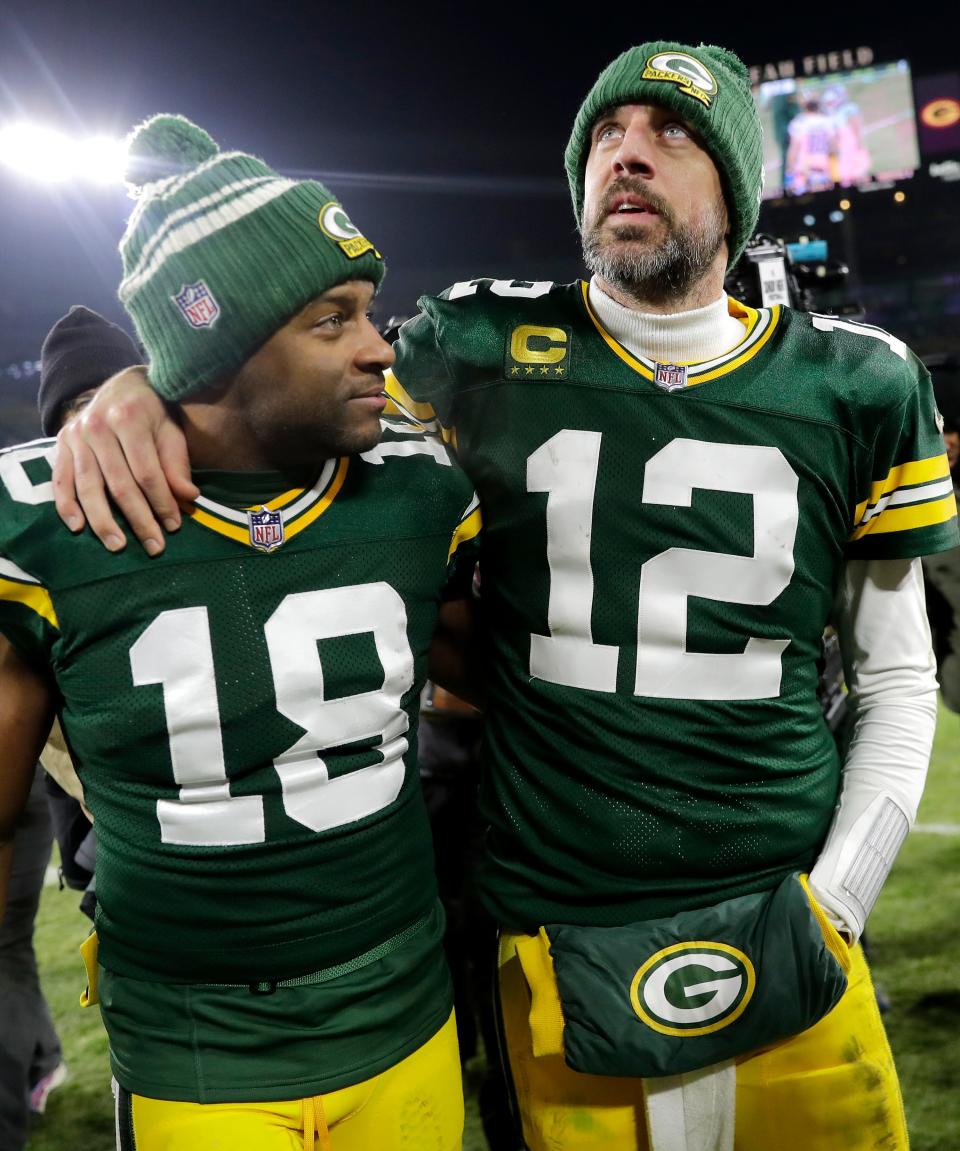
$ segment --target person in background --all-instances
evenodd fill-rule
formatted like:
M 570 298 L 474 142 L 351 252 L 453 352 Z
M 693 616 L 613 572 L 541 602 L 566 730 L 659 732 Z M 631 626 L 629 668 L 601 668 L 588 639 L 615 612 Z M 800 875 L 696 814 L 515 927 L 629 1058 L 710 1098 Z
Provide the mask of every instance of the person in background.
M 848 187 L 864 181 L 870 177 L 871 156 L 864 143 L 862 115 L 859 106 L 849 98 L 844 84 L 836 84 L 826 88 L 821 97 L 822 112 L 831 119 L 835 128 L 835 152 L 832 172 L 835 183 L 843 187 Z
M 92 878 L 93 834 L 88 817 L 81 805 L 82 789 L 57 727 L 41 757 L 41 763 L 58 777 L 37 769 L 27 804 L 15 830 L 7 906 L 0 924 L 0 1119 L 0 1146 L 6 1151 L 19 1151 L 27 1139 L 30 1114 L 43 1114 L 49 1094 L 68 1077 L 60 1042 L 41 988 L 33 943 L 34 925 L 54 836 L 60 848 L 61 873 L 68 885 L 85 889 Z M 143 359 L 129 335 L 86 308 L 75 306 L 53 326 L 43 341 L 38 405 L 43 435 L 54 436 L 64 421 L 77 412 L 106 378 Z M 76 860 L 82 844 L 85 854 L 82 863 Z
M 437 685 L 428 682 L 423 699 L 419 737 L 418 764 L 432 832 L 438 888 L 446 915 L 444 945 L 453 980 L 461 1059 L 466 1072 L 465 1087 L 469 1090 L 473 1084 L 466 1065 L 478 1051 L 478 1036 L 482 1036 L 485 1058 L 477 1085 L 478 1103 L 485 1137 L 492 1151 L 509 1146 L 512 1124 L 508 1094 L 499 1059 L 490 956 L 496 936 L 496 925 L 477 898 L 475 875 L 486 831 L 477 804 L 480 779 L 483 715 L 479 710 Z M 478 572 L 473 585 L 479 586 Z
M 102 382 L 131 364 L 141 363 L 144 358 L 133 339 L 120 327 L 83 305 L 75 305 L 49 329 L 41 350 L 41 377 L 37 400 L 43 434 L 54 437 L 65 422 L 84 409 Z M 80 907 L 92 920 L 95 909 L 95 869 L 96 835 L 90 814 L 83 802 L 83 789 L 66 746 L 59 720 L 55 721 L 40 761 L 46 772 L 45 785 L 56 840 L 60 850 L 60 881 L 70 888 L 84 892 Z
M 6 908 L 0 919 L 0 1112 L 0 1146 L 6 1151 L 21 1151 L 27 1142 L 31 1114 L 43 1113 L 49 1094 L 68 1077 L 60 1042 L 41 988 L 33 942 L 35 920 L 53 841 L 53 829 L 45 795 L 42 769 L 37 765 L 28 800 L 15 828 Z
M 812 94 L 802 100 L 802 111 L 790 122 L 788 130 L 789 143 L 785 167 L 786 173 L 786 191 L 791 194 L 798 195 L 829 189 L 833 184 L 833 165 L 835 161 L 837 144 L 837 129 L 832 119 L 823 113 L 819 100 Z

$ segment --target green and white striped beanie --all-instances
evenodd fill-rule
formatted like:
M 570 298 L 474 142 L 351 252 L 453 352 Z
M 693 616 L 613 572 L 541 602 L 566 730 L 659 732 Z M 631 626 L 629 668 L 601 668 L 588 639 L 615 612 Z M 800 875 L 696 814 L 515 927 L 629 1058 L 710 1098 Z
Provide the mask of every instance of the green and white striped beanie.
M 162 397 L 175 401 L 235 372 L 257 349 L 316 296 L 346 280 L 366 280 L 379 287 L 386 269 L 380 254 L 352 223 L 341 206 L 321 182 L 284 179 L 254 155 L 222 151 L 206 132 L 181 116 L 159 115 L 136 128 L 129 141 L 127 174 L 138 200 L 120 244 L 124 275 L 118 293 L 148 354 L 150 383 Z

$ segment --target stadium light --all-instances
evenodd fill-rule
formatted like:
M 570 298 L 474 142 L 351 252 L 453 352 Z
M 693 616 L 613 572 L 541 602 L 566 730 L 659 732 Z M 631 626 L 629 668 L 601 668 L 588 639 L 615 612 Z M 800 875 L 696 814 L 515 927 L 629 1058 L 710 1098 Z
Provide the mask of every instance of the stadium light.
M 24 176 L 45 183 L 60 183 L 77 179 L 100 184 L 122 183 L 126 142 L 102 136 L 83 139 L 74 139 L 54 129 L 26 122 L 20 122 L 0 128 L 0 163 Z

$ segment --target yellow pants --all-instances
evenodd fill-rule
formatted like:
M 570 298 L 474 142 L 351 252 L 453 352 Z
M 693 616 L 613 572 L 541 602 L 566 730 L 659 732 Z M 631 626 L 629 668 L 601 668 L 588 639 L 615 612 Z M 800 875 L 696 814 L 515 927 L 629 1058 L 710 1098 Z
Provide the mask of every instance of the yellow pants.
M 898 1081 L 861 947 L 853 949 L 848 989 L 836 1007 L 814 1027 L 774 1047 L 742 1059 L 736 1068 L 735 1151 L 907 1151 L 908 1141 Z M 533 1056 L 529 1020 L 531 989 L 518 957 L 515 945 L 530 938 L 505 933 L 500 946 L 500 992 L 506 1052 L 528 1151 L 649 1151 L 642 1080 L 597 1076 L 572 1071 L 560 1055 Z
M 317 1097 L 283 1102 L 202 1104 L 159 1100 L 117 1091 L 117 1126 L 119 1151 L 458 1151 L 462 1142 L 463 1102 L 455 1020 L 452 1014 L 445 1025 L 424 1045 L 390 1069 L 364 1082 Z

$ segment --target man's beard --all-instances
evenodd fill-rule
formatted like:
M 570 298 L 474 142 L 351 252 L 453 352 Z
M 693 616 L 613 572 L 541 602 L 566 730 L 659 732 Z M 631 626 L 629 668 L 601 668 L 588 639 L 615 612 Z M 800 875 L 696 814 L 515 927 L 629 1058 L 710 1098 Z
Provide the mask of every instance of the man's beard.
M 638 302 L 662 304 L 681 300 L 710 267 L 725 239 L 727 218 L 723 201 L 714 202 L 690 225 L 678 225 L 668 204 L 658 195 L 629 180 L 620 180 L 611 186 L 595 219 L 584 227 L 582 238 L 584 258 L 590 270 L 616 289 Z M 666 228 L 666 237 L 659 241 L 651 240 L 649 226 L 639 227 L 630 224 L 628 215 L 605 234 L 602 229 L 608 218 L 608 204 L 613 196 L 624 191 L 635 193 L 654 209 Z

